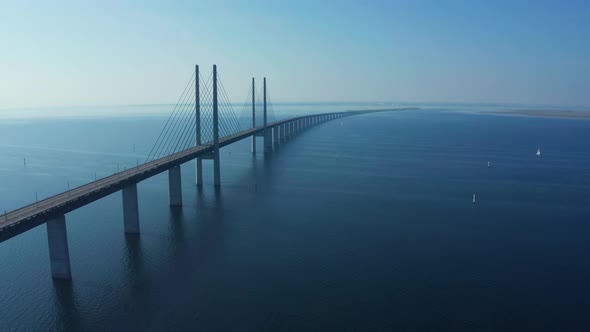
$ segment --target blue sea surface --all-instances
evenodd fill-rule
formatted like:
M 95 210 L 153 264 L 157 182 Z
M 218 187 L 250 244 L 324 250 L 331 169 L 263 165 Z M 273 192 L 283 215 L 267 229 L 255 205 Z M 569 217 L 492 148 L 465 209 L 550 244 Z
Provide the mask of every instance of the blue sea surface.
M 568 331 L 584 330 L 590 323 L 590 240 L 590 120 L 490 115 L 449 107 L 361 115 L 331 121 L 307 130 L 281 144 L 271 153 L 251 154 L 249 139 L 221 149 L 221 191 L 214 191 L 211 161 L 205 161 L 204 188 L 197 190 L 193 161 L 182 166 L 183 208 L 171 208 L 168 203 L 168 177 L 165 172 L 138 184 L 141 231 L 140 236 L 124 236 L 121 192 L 109 196 L 66 215 L 73 281 L 67 282 L 51 280 L 45 225 L 0 243 L 0 331 L 202 330 L 207 331 L 380 331 L 512 331 L 535 330 Z M 138 115 L 0 119 L 0 210 L 11 210 L 62 191 L 143 162 L 165 121 L 164 115 Z M 289 105 L 289 112 L 341 111 L 345 105 Z

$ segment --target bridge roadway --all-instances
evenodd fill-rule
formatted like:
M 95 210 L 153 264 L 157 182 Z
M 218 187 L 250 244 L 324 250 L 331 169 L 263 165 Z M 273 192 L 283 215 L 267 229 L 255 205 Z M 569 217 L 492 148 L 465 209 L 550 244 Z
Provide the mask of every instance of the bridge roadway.
M 139 182 L 196 158 L 205 156 L 214 151 L 214 143 L 212 142 L 189 148 L 162 158 L 151 161 L 58 194 L 4 214 L 0 216 L 0 243 L 44 223 L 51 218 L 65 214 L 122 189 L 131 184 Z M 270 129 L 291 122 L 303 119 L 327 115 L 334 115 L 345 116 L 375 112 L 399 110 L 404 109 L 391 109 L 389 110 L 373 110 L 327 113 L 297 117 L 274 122 L 266 125 Z M 254 135 L 259 135 L 266 129 L 262 126 L 245 130 L 219 139 L 220 148 Z

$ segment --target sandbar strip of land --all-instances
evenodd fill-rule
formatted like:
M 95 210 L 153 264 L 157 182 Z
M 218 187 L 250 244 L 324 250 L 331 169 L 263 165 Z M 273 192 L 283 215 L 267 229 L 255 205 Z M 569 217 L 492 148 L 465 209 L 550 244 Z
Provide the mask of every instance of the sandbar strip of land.
M 486 111 L 481 113 L 504 115 L 530 116 L 537 117 L 554 117 L 565 118 L 586 119 L 590 119 L 590 110 L 586 111 L 559 110 L 499 110 L 497 111 Z

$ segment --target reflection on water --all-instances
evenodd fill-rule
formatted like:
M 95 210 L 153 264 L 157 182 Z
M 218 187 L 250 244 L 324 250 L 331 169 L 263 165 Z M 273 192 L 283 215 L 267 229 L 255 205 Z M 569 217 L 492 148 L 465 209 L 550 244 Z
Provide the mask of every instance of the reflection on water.
M 54 288 L 53 286 L 54 296 L 54 305 L 57 311 L 56 325 L 51 329 L 60 330 L 79 331 L 83 328 L 78 307 L 73 289 L 72 281 L 60 280 L 53 280 Z

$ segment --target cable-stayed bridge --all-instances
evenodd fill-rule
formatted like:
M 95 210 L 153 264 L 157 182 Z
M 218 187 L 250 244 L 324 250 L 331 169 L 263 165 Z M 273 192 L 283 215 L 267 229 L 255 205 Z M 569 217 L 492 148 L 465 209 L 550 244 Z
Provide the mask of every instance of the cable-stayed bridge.
M 38 201 L 0 216 L 0 242 L 4 241 L 45 223 L 47 228 L 51 270 L 53 278 L 70 279 L 71 273 L 65 214 L 118 191 L 122 191 L 124 228 L 126 234 L 140 234 L 139 207 L 136 183 L 168 170 L 169 178 L 169 197 L 171 206 L 182 206 L 182 186 L 180 165 L 196 159 L 196 182 L 199 187 L 203 185 L 202 164 L 204 160 L 212 160 L 213 166 L 214 186 L 219 187 L 221 183 L 221 174 L 219 152 L 220 148 L 247 138 L 252 139 L 252 152 L 256 153 L 256 137 L 263 139 L 264 152 L 268 152 L 282 142 L 306 129 L 330 120 L 353 115 L 374 112 L 392 111 L 385 110 L 350 111 L 299 116 L 280 120 L 275 119 L 267 90 L 266 77 L 263 81 L 262 92 L 257 94 L 254 78 L 249 91 L 248 115 L 245 120 L 239 116 L 232 106 L 214 64 L 212 73 L 204 80 L 197 66 L 169 118 L 144 162 L 136 166 L 78 187 Z

